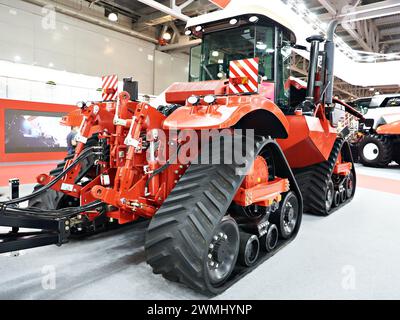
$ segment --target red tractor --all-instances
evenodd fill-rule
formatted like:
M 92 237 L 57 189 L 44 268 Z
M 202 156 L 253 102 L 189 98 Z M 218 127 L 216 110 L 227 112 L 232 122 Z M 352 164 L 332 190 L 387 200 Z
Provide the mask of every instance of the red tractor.
M 307 39 L 311 43 L 309 79 L 307 87 L 302 86 L 290 77 L 290 52 L 295 43 L 294 34 L 286 23 L 279 19 L 273 20 L 261 9 L 233 17 L 225 10 L 222 17 L 199 25 L 189 24 L 188 29 L 195 36 L 203 39 L 199 61 L 192 57 L 191 73 L 196 70 L 199 82 L 174 83 L 166 92 L 167 105 L 156 109 L 145 103 L 130 100 L 130 93 L 122 92 L 116 101 L 80 103 L 80 113 L 82 118 L 76 151 L 49 174 L 42 174 L 37 177 L 38 184 L 33 194 L 2 203 L 0 209 L 0 225 L 14 228 L 12 232 L 2 237 L 0 253 L 51 244 L 62 245 L 73 234 L 99 230 L 114 220 L 123 225 L 141 218 L 151 219 L 146 234 L 145 249 L 147 260 L 155 272 L 170 280 L 183 283 L 197 291 L 209 294 L 218 294 L 291 241 L 299 230 L 303 211 L 326 216 L 352 199 L 355 192 L 356 175 L 348 142 L 332 127 L 333 42 L 328 38 L 324 51 L 319 51 L 323 36 L 314 36 Z M 28 233 L 20 232 L 19 228 L 36 228 L 42 231 Z M 28 201 L 28 208 L 18 207 L 19 202 Z M 323 59 L 322 68 L 318 69 L 318 60 L 321 55 Z M 363 117 L 348 106 L 347 111 Z

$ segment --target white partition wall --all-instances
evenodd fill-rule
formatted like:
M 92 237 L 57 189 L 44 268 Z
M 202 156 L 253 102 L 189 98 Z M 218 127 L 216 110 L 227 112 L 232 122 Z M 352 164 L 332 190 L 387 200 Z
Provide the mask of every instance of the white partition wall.
M 10 75 L 0 66 L 0 96 L 3 97 L 54 102 L 69 103 L 69 101 L 84 100 L 96 94 L 97 85 L 95 79 L 107 74 L 117 74 L 121 80 L 124 77 L 132 77 L 139 82 L 139 91 L 144 94 L 158 94 L 174 81 L 187 81 L 188 57 L 157 52 L 155 44 L 97 26 L 56 12 L 55 23 L 50 23 L 46 19 L 48 12 L 43 8 L 18 0 L 0 0 L 0 61 L 10 62 L 15 66 L 29 67 L 34 66 L 43 68 L 41 73 L 45 73 L 47 78 L 35 72 L 27 77 L 22 70 L 17 76 Z M 154 70 L 172 58 L 175 72 L 158 73 Z M 51 74 L 51 70 L 64 71 L 69 80 L 64 81 L 62 74 Z M 55 81 L 57 86 L 49 86 L 45 84 L 49 81 Z M 157 64 L 157 56 L 162 60 Z

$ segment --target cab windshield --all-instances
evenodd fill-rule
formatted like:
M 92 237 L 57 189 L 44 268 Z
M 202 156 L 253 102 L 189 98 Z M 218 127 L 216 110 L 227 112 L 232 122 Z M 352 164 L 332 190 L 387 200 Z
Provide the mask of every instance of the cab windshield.
M 219 80 L 229 78 L 229 61 L 245 59 L 256 57 L 260 58 L 259 65 L 259 75 L 265 80 L 273 81 L 274 73 L 274 34 L 275 30 L 273 27 L 257 26 L 246 26 L 244 27 L 216 32 L 204 35 L 202 48 L 200 77 L 199 81 L 212 80 Z

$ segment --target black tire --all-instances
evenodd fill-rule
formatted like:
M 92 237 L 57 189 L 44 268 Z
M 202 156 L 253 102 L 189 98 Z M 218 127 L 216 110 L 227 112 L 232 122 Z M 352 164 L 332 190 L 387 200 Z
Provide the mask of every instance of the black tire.
M 50 210 L 57 209 L 59 205 L 59 203 L 64 195 L 62 192 L 58 192 L 54 190 L 50 189 L 45 192 L 39 196 L 36 197 L 28 201 L 28 207 L 41 208 L 39 209 Z M 39 189 L 43 187 L 43 186 L 38 184 L 34 187 L 33 191 L 37 191 Z
M 292 235 L 296 227 L 298 221 L 300 208 L 298 199 L 294 192 L 290 191 L 284 195 L 279 205 L 279 209 L 271 214 L 269 220 L 278 227 L 279 235 L 281 239 L 289 239 Z
M 360 161 L 364 166 L 375 167 L 385 167 L 392 161 L 393 157 L 393 145 L 391 139 L 385 136 L 375 134 L 371 134 L 364 137 L 359 144 Z
M 398 143 L 394 144 L 393 156 L 393 160 L 399 165 L 400 165 L 400 142 L 396 142 Z

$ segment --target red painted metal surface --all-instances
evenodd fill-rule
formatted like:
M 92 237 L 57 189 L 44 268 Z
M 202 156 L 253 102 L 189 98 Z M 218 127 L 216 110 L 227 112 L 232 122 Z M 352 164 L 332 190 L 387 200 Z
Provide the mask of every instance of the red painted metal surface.
M 209 105 L 202 101 L 196 106 L 187 105 L 178 109 L 165 120 L 164 124 L 164 128 L 187 129 L 220 129 L 229 128 L 233 126 L 241 119 L 245 116 L 254 111 L 263 110 L 270 112 L 281 122 L 286 131 L 289 131 L 289 123 L 281 109 L 268 99 L 259 95 L 245 95 L 241 96 L 235 95 L 233 96 L 225 96 L 217 97 L 217 102 L 213 105 Z M 265 125 L 268 126 L 267 122 Z
M 378 134 L 387 135 L 400 135 L 400 121 L 396 121 L 391 123 L 379 126 L 376 130 Z
M 187 98 L 193 95 L 199 96 L 203 96 L 211 94 L 218 95 L 222 95 L 226 93 L 227 85 L 227 81 L 208 81 L 189 83 L 175 83 L 170 86 L 166 91 L 165 95 L 167 103 L 185 105 Z

